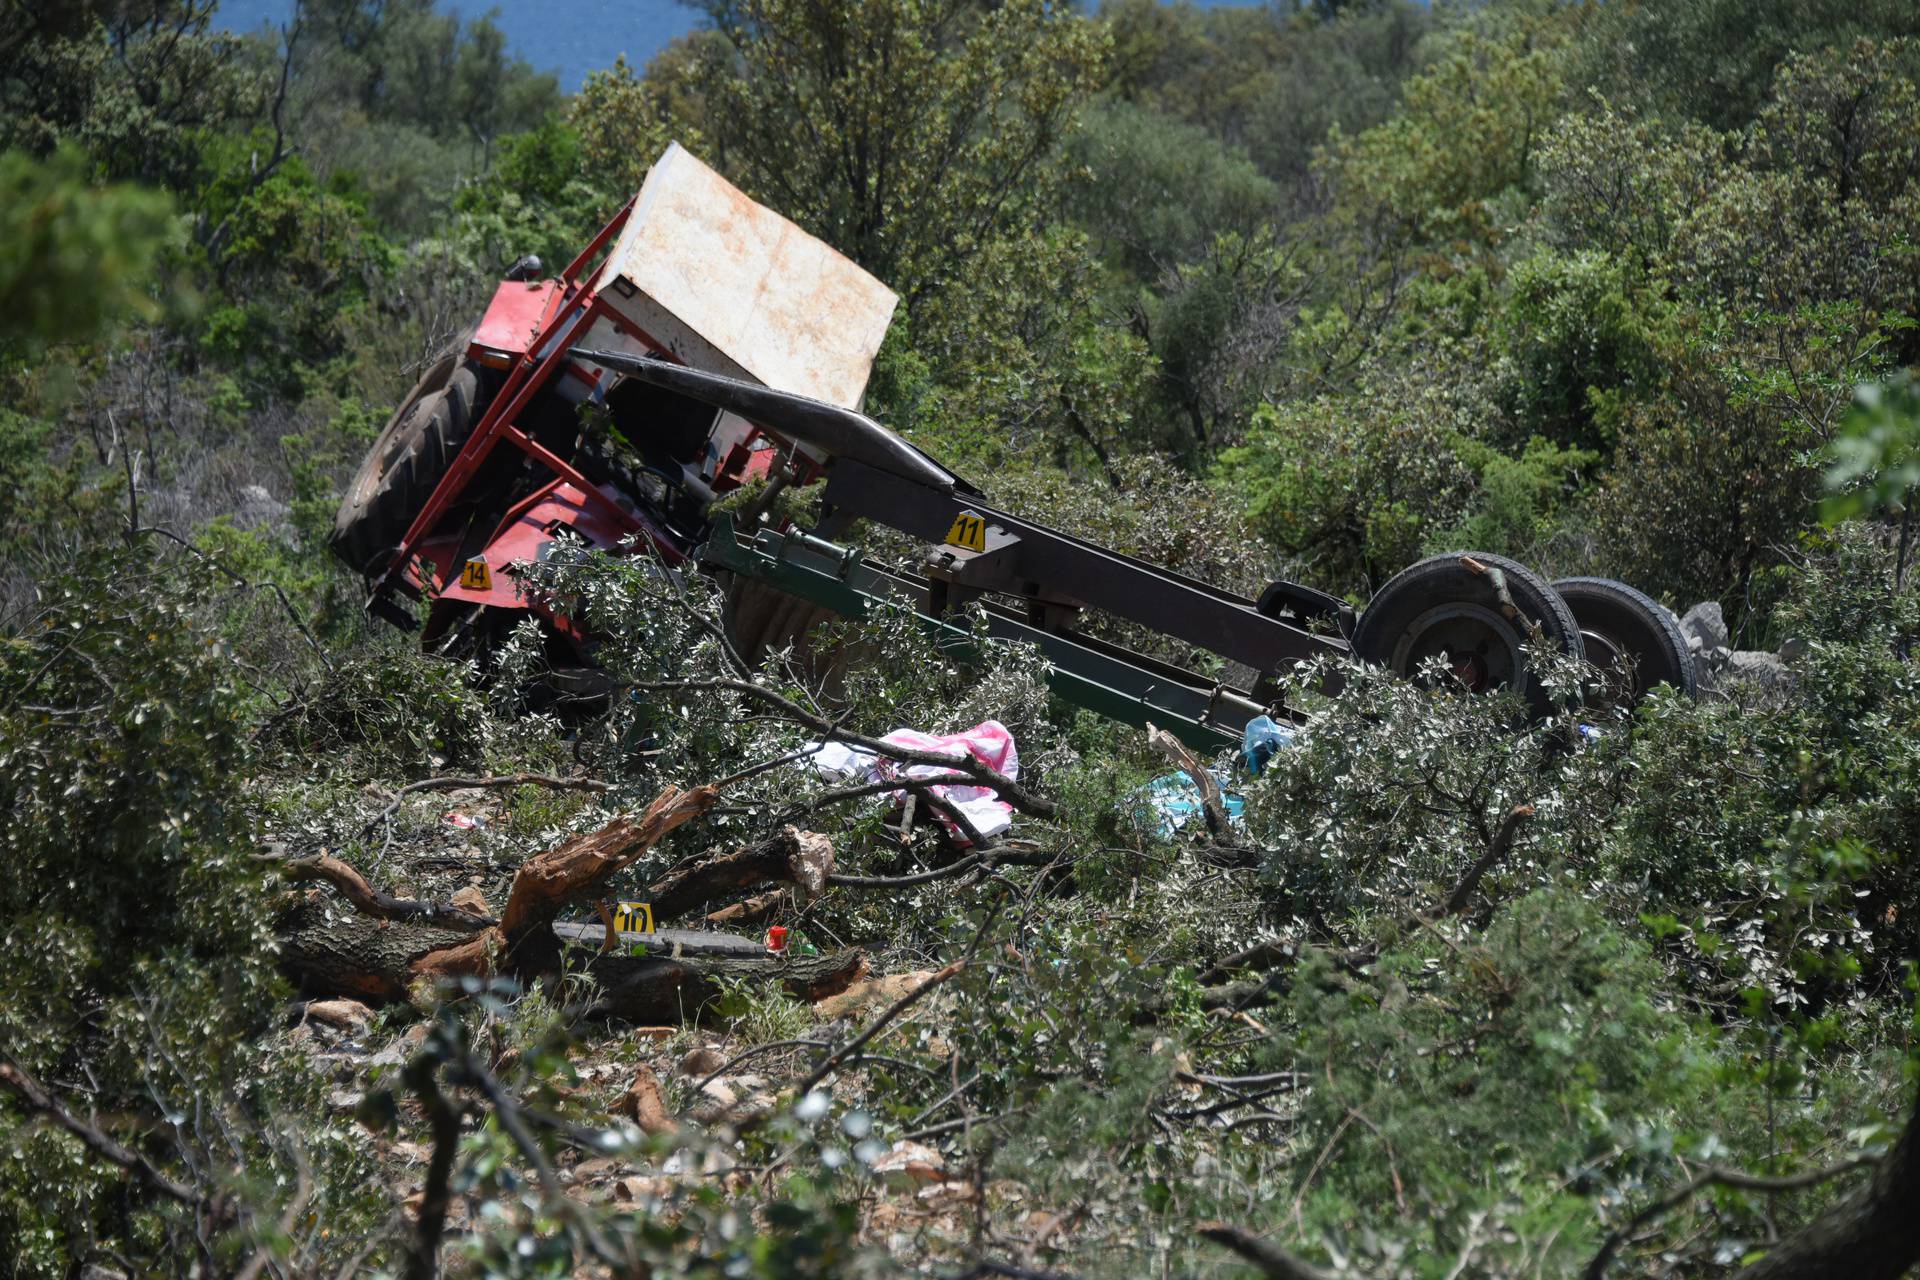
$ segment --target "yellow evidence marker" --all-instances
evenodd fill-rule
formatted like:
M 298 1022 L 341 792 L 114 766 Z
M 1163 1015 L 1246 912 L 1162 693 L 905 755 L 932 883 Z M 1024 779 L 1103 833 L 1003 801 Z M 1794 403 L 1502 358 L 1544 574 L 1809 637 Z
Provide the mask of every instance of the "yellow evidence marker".
M 962 511 L 956 517 L 945 539 L 945 544 L 977 552 L 984 552 L 986 548 L 986 525 L 983 517 L 970 511 Z
M 653 914 L 649 903 L 635 902 L 621 902 L 616 904 L 613 915 L 616 931 L 623 932 L 650 933 L 654 932 Z
M 460 577 L 460 585 L 463 589 L 486 591 L 491 589 L 491 571 L 484 559 L 469 559 L 463 566 Z

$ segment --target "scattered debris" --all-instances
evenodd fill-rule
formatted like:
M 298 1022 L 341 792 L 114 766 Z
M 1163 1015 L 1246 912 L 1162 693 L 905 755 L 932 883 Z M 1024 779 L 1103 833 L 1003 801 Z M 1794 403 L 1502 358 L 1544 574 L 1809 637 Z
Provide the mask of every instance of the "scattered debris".
M 1277 752 L 1294 744 L 1298 731 L 1291 725 L 1281 725 L 1265 714 L 1250 719 L 1243 732 L 1242 756 L 1249 775 L 1257 776 L 1265 765 Z
M 1155 777 L 1139 794 L 1143 804 L 1137 815 L 1142 825 L 1160 838 L 1170 838 L 1197 817 L 1204 818 L 1206 807 L 1204 790 L 1187 771 L 1182 770 Z M 1202 772 L 1219 792 L 1221 805 L 1228 825 L 1238 824 L 1244 813 L 1244 798 L 1225 790 L 1229 778 L 1222 769 Z
M 1011 779 L 1019 778 L 1018 751 L 1012 735 L 999 721 L 987 720 L 959 734 L 933 735 L 911 729 L 899 729 L 880 740 L 886 745 L 947 756 L 957 760 L 969 757 Z M 815 770 L 826 778 L 874 784 L 898 778 L 917 780 L 945 777 L 951 772 L 931 763 L 902 766 L 871 751 L 830 740 L 816 745 L 809 757 Z M 962 782 L 943 783 L 926 788 L 942 805 L 956 811 L 980 836 L 990 838 L 1006 832 L 1012 825 L 1012 807 L 990 788 Z M 905 789 L 891 792 L 895 804 L 905 803 L 910 793 Z M 962 835 L 950 818 L 942 814 L 942 821 Z
M 638 1069 L 628 1088 L 612 1109 L 612 1113 L 630 1119 L 646 1133 L 653 1134 L 672 1132 L 678 1127 L 665 1101 L 659 1080 L 651 1068 L 643 1064 Z
M 938 1151 L 921 1143 L 902 1139 L 872 1165 L 873 1171 L 897 1186 L 938 1183 L 944 1180 L 946 1169 L 944 1158 Z

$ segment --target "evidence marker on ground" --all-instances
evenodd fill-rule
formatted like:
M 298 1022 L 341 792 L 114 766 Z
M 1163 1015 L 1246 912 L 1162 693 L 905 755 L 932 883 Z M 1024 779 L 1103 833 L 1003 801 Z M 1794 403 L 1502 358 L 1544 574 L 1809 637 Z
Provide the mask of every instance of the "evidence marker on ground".
M 613 912 L 614 928 L 623 933 L 651 933 L 655 932 L 652 909 L 650 903 L 622 901 L 616 904 Z

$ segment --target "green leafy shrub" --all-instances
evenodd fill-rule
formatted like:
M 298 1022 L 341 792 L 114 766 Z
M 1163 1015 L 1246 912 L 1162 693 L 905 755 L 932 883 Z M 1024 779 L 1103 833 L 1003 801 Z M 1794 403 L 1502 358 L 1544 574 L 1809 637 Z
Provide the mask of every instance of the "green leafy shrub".
M 101 1248 L 155 1267 L 267 1242 L 254 1206 L 278 1205 L 299 1165 L 315 1177 L 310 1207 L 353 1224 L 364 1205 L 366 1166 L 345 1132 L 322 1125 L 289 1143 L 280 1117 L 318 1106 L 317 1080 L 301 1067 L 269 1064 L 254 1043 L 277 998 L 267 878 L 257 860 L 246 780 L 254 761 L 229 647 L 203 620 L 214 585 L 188 567 L 161 586 L 148 575 L 145 556 L 104 546 L 82 568 L 50 580 L 34 613 L 0 639 L 0 798 L 9 816 L 0 837 L 8 873 L 0 887 L 0 927 L 12 958 L 0 980 L 0 1039 L 6 1059 L 69 1099 L 73 1108 L 109 1124 L 169 1132 L 161 1142 L 134 1136 L 162 1168 L 189 1178 L 210 1167 L 231 1208 L 211 1229 L 231 1236 L 195 1243 L 194 1210 L 131 1184 L 72 1136 L 26 1113 L 11 1092 L 0 1099 L 0 1246 L 22 1275 L 66 1275 Z
M 1780 612 L 1782 625 L 1804 646 L 1788 696 L 1691 705 L 1672 700 L 1653 704 L 1635 758 L 1637 781 L 1633 801 L 1623 811 L 1608 870 L 1615 883 L 1640 885 L 1648 909 L 1671 916 L 1684 927 L 1669 950 L 1700 967 L 1703 984 L 1729 999 L 1750 990 L 1769 1008 L 1817 1010 L 1866 990 L 1892 990 L 1917 939 L 1901 905 L 1916 893 L 1914 849 L 1920 832 L 1920 808 L 1913 801 L 1920 760 L 1909 746 L 1920 709 L 1920 680 L 1900 654 L 1920 629 L 1914 597 L 1890 591 L 1887 549 L 1854 532 L 1801 576 Z
M 164 252 L 180 239 L 171 199 L 161 193 L 128 185 L 93 186 L 86 155 L 70 146 L 41 161 L 15 150 L 0 154 L 0 352 L 20 344 L 86 341 L 125 319 L 156 315 L 161 309 L 146 288 Z
M 404 639 L 395 636 L 387 643 L 343 656 L 334 669 L 320 676 L 297 702 L 272 720 L 263 734 L 263 744 L 286 758 L 319 758 L 337 753 L 348 757 L 363 772 L 419 772 L 478 763 L 490 738 L 491 720 L 486 699 L 473 683 L 475 673 L 469 665 L 424 655 Z
M 1698 1099 L 1708 1086 L 1686 1021 L 1651 998 L 1658 974 L 1647 953 L 1575 892 L 1550 889 L 1507 902 L 1484 935 L 1462 942 L 1416 934 L 1354 979 L 1323 958 L 1312 959 L 1296 977 L 1288 1022 L 1300 1030 L 1295 1062 L 1315 1066 L 1318 1081 L 1301 1108 L 1306 1147 L 1322 1154 L 1297 1181 L 1308 1228 L 1357 1245 L 1385 1231 L 1434 1259 L 1461 1254 L 1492 1213 L 1518 1221 L 1573 1220 L 1569 1255 L 1588 1256 L 1594 1246 L 1591 1224 L 1579 1223 L 1580 1170 L 1606 1164 L 1608 1151 L 1675 1120 L 1677 1109 Z

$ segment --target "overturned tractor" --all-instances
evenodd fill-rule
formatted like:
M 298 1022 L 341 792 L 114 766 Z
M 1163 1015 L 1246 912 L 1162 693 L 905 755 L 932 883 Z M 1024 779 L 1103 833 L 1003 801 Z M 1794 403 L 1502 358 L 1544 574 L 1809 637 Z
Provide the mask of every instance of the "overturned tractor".
M 1510 688 L 1538 708 L 1547 700 L 1524 661 L 1532 638 L 1631 674 L 1633 697 L 1662 682 L 1693 691 L 1692 656 L 1671 614 L 1631 586 L 1589 577 L 1549 584 L 1520 564 L 1488 553 L 1449 553 L 1418 562 L 1389 581 L 1358 615 L 1342 599 L 1280 580 L 1252 600 L 993 507 L 986 494 L 858 409 L 897 300 L 885 285 L 673 146 L 655 163 L 639 193 L 557 278 L 505 280 L 479 322 L 429 367 L 368 454 L 339 509 L 332 547 L 370 582 L 370 609 L 403 626 L 417 625 L 399 595 L 426 601 L 425 643 L 486 647 L 529 613 L 541 619 L 556 667 L 588 667 L 592 642 L 525 588 L 510 566 L 544 558 L 564 533 L 608 551 L 645 542 L 672 571 L 704 571 L 726 579 L 733 639 L 749 655 L 792 638 L 826 613 L 858 616 L 879 601 L 904 602 L 935 626 L 959 608 L 982 608 L 990 636 L 1035 642 L 1052 662 L 1054 690 L 1066 699 L 1126 723 L 1164 725 L 1197 747 L 1236 741 L 1251 717 L 1275 712 L 1289 670 L 1318 656 L 1351 654 L 1412 677 L 1438 658 L 1467 688 Z M 1221 681 L 1089 635 L 1089 612 L 1125 619 L 1217 656 L 1240 675 Z M 807 528 L 713 516 L 716 500 L 756 479 L 772 489 L 825 483 Z M 908 570 L 866 559 L 838 542 L 857 519 L 873 520 L 923 542 L 921 562 Z M 582 419 L 604 421 L 628 448 L 612 449 Z

